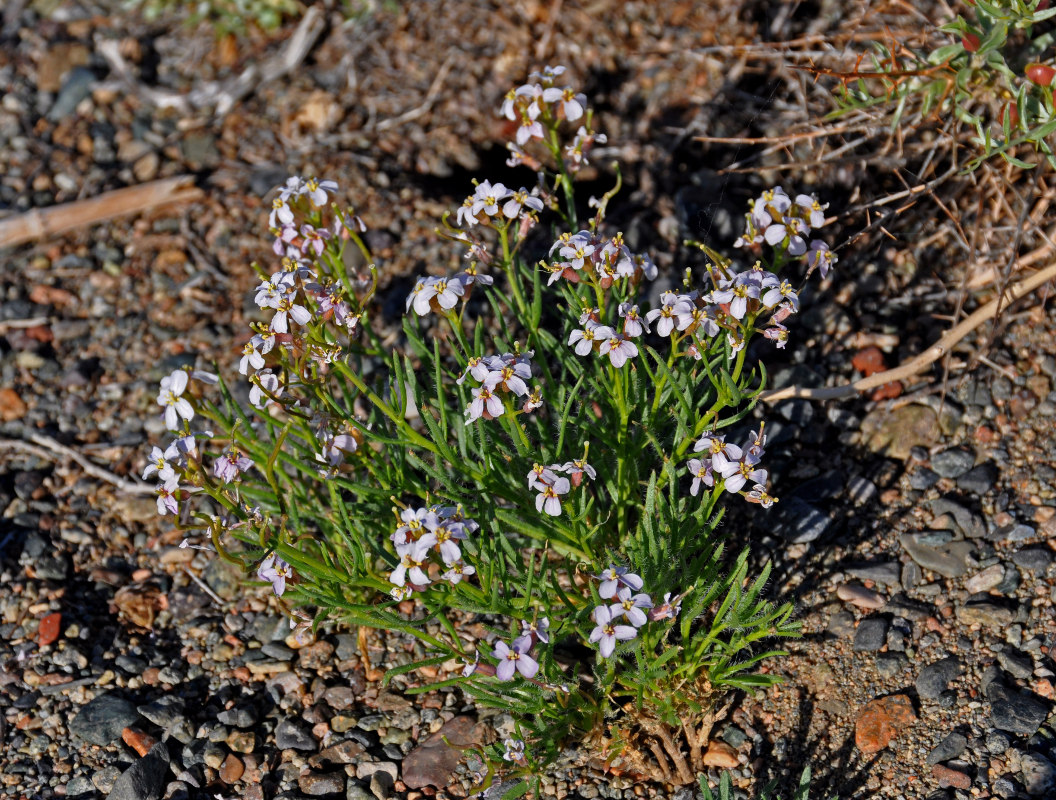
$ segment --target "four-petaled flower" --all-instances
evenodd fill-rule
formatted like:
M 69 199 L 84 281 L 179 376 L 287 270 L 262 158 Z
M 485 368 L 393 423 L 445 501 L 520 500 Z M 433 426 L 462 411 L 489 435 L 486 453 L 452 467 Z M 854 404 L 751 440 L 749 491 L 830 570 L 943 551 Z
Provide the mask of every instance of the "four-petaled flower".
M 644 584 L 642 578 L 625 567 L 610 566 L 597 577 L 601 582 L 597 592 L 602 599 L 611 599 L 615 597 L 620 584 L 634 591 L 640 591 Z
M 609 606 L 598 606 L 594 609 L 593 616 L 596 625 L 589 637 L 590 643 L 600 643 L 599 648 L 601 656 L 607 658 L 613 654 L 617 641 L 625 641 L 633 639 L 637 636 L 637 630 L 634 626 L 617 624 L 613 622 L 615 618 Z
M 238 479 L 240 475 L 253 466 L 253 461 L 242 453 L 236 446 L 232 445 L 215 461 L 213 471 L 214 475 L 225 483 Z
M 162 515 L 171 514 L 177 514 L 179 509 L 177 500 L 175 494 L 178 490 L 178 478 L 174 476 L 155 487 L 158 496 L 157 499 L 157 505 L 158 513 Z
M 552 483 L 545 483 L 541 481 L 542 487 L 536 498 L 536 505 L 537 511 L 546 513 L 551 516 L 559 516 L 561 512 L 561 503 L 560 496 L 568 493 L 571 487 L 568 479 L 564 477 L 557 477 Z
M 632 594 L 630 589 L 625 586 L 617 590 L 616 598 L 617 602 L 608 607 L 613 621 L 622 614 L 636 628 L 642 627 L 648 621 L 647 614 L 641 609 L 650 609 L 654 606 L 651 597 L 645 593 Z
M 258 577 L 263 581 L 270 582 L 276 595 L 281 597 L 285 591 L 287 579 L 293 577 L 293 571 L 289 564 L 276 554 L 272 552 L 263 560 L 258 569 Z
M 539 668 L 538 662 L 528 654 L 532 641 L 530 636 L 522 636 L 513 641 L 512 648 L 503 641 L 499 640 L 495 644 L 492 656 L 499 660 L 496 670 L 496 676 L 499 680 L 506 681 L 513 679 L 515 671 L 528 679 L 534 678 Z
M 157 403 L 165 408 L 164 416 L 167 428 L 171 430 L 177 430 L 180 418 L 190 421 L 194 416 L 195 412 L 190 403 L 181 396 L 188 385 L 188 373 L 183 370 L 175 370 L 168 376 L 162 378 Z

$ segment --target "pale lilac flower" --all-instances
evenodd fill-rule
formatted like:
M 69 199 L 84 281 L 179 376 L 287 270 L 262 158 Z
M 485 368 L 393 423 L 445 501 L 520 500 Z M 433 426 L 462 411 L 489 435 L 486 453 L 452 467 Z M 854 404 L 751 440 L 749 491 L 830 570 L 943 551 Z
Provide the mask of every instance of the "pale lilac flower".
M 768 288 L 765 294 L 760 298 L 763 305 L 767 308 L 772 308 L 783 302 L 788 304 L 793 311 L 798 311 L 799 307 L 798 295 L 787 280 L 782 280 L 778 283 Z
M 764 337 L 774 342 L 778 349 L 784 349 L 787 343 L 789 334 L 787 327 L 778 323 L 775 323 L 763 330 Z
M 672 333 L 676 325 L 677 317 L 691 310 L 694 304 L 689 296 L 676 294 L 672 292 L 665 292 L 660 295 L 661 308 L 649 310 L 646 315 L 646 322 L 651 323 L 659 319 L 656 325 L 657 333 L 661 336 L 666 336 Z
M 711 296 L 713 301 L 718 304 L 729 304 L 729 314 L 737 320 L 743 319 L 747 312 L 749 300 L 758 299 L 760 292 L 759 285 L 744 272 L 735 277 L 732 281 L 726 280 L 721 281 L 717 290 L 713 292 Z
M 531 379 L 531 368 L 528 362 L 522 361 L 504 364 L 501 369 L 489 372 L 483 381 L 484 385 L 493 390 L 500 388 L 522 397 L 529 392 L 524 379 Z
M 586 260 L 594 254 L 596 247 L 591 241 L 589 234 L 584 237 L 584 231 L 575 235 L 559 249 L 559 254 L 566 259 L 568 265 L 577 270 L 582 269 Z
M 525 751 L 525 743 L 518 739 L 509 738 L 504 740 L 503 744 L 505 749 L 503 756 L 504 760 L 517 763 L 523 763 L 525 759 L 524 753 Z
M 595 144 L 606 144 L 607 138 L 604 134 L 591 132 L 585 126 L 581 126 L 570 144 L 566 146 L 564 153 L 569 170 L 573 173 L 577 172 L 584 165 L 588 163 L 588 157 Z
M 784 222 L 772 224 L 765 229 L 764 236 L 765 241 L 772 246 L 776 247 L 787 240 L 787 250 L 790 255 L 797 256 L 806 252 L 807 248 L 804 236 L 809 234 L 809 228 L 803 221 L 793 217 L 786 217 Z
M 401 602 L 409 598 L 413 595 L 413 588 L 410 586 L 396 586 L 389 590 L 390 596 L 397 602 Z
M 149 461 L 142 475 L 143 481 L 153 474 L 156 474 L 158 480 L 164 483 L 175 477 L 175 473 L 173 468 L 168 459 L 167 451 L 162 451 L 159 447 L 154 446 L 150 454 Z
M 401 523 L 391 537 L 394 544 L 398 546 L 416 540 L 421 534 L 434 529 L 438 523 L 435 512 L 430 509 L 422 508 L 415 509 L 407 508 L 400 513 Z
M 528 397 L 522 406 L 522 410 L 527 413 L 533 412 L 543 405 L 541 390 L 535 388 L 529 393 Z
M 548 65 L 540 71 L 534 71 L 530 73 L 529 78 L 533 80 L 537 80 L 541 81 L 548 86 L 552 85 L 556 79 L 566 72 L 566 67 L 559 65 L 552 66 Z
M 287 333 L 289 329 L 289 317 L 298 324 L 305 325 L 312 319 L 311 312 L 305 307 L 294 302 L 291 295 L 286 295 L 281 298 L 276 306 L 276 312 L 270 324 L 271 330 L 276 333 Z
M 543 211 L 543 203 L 541 199 L 533 194 L 538 190 L 534 189 L 531 195 L 524 187 L 510 194 L 508 199 L 503 206 L 503 214 L 508 218 L 512 219 L 518 216 L 525 207 L 538 212 Z
M 542 124 L 537 120 L 528 115 L 523 116 L 515 138 L 517 145 L 524 146 L 530 139 L 544 139 L 544 130 Z
M 673 619 L 680 613 L 681 607 L 681 600 L 684 595 L 680 595 L 673 599 L 670 592 L 664 594 L 663 602 L 660 605 L 656 606 L 650 611 L 648 616 L 650 621 L 657 621 L 669 619 Z
M 309 249 L 313 250 L 317 256 L 321 256 L 325 248 L 325 243 L 332 235 L 329 230 L 314 227 L 306 223 L 301 226 L 300 232 L 303 239 L 301 247 L 301 252 L 305 252 Z
M 522 620 L 522 637 L 527 636 L 532 637 L 536 640 L 545 644 L 550 642 L 549 633 L 550 621 L 546 616 L 532 621 Z
M 396 586 L 404 586 L 409 580 L 410 584 L 418 586 L 425 586 L 431 583 L 423 569 L 429 550 L 435 542 L 435 538 L 432 534 L 426 533 L 419 540 L 396 546 L 396 552 L 400 559 L 398 566 L 390 575 L 389 581 Z
M 809 269 L 808 273 L 815 269 L 819 270 L 823 279 L 827 277 L 828 272 L 835 264 L 838 260 L 837 256 L 831 251 L 826 243 L 820 240 L 813 240 L 810 247 L 810 251 L 807 256 L 807 261 Z
M 536 510 L 541 513 L 545 510 L 545 513 L 551 516 L 559 516 L 561 512 L 561 501 L 560 496 L 568 493 L 571 487 L 568 479 L 563 477 L 557 477 L 553 483 L 545 484 L 536 498 Z
M 358 440 L 352 434 L 338 434 L 336 435 L 328 435 L 323 441 L 322 452 L 318 455 L 333 468 L 343 462 L 347 455 L 356 451 L 358 447 Z
M 520 637 L 513 641 L 512 649 L 500 640 L 496 642 L 492 655 L 500 661 L 496 669 L 496 676 L 499 680 L 506 681 L 513 679 L 515 671 L 528 679 L 534 678 L 539 668 L 537 661 L 527 654 L 531 644 L 531 637 Z
M 280 385 L 279 378 L 268 368 L 257 373 L 250 389 L 249 396 L 250 402 L 254 407 L 259 408 L 272 397 L 280 397 L 284 390 Z
M 190 421 L 195 415 L 194 409 L 188 401 L 181 397 L 188 384 L 188 373 L 183 370 L 175 370 L 169 376 L 162 378 L 157 403 L 165 408 L 164 414 L 166 426 L 170 431 L 178 428 L 180 418 Z
M 213 471 L 214 475 L 225 483 L 229 483 L 239 478 L 241 474 L 245 472 L 253 466 L 253 461 L 233 445 L 215 461 Z
M 477 265 L 473 264 L 460 273 L 456 274 L 452 280 L 456 281 L 462 285 L 463 289 L 462 295 L 464 295 L 464 291 L 473 285 L 478 284 L 484 286 L 491 286 L 494 282 L 494 277 L 487 275 L 479 274 L 477 270 Z
M 650 596 L 645 593 L 632 594 L 629 588 L 625 587 L 618 589 L 614 604 L 609 607 L 610 613 L 610 619 L 614 620 L 623 615 L 636 629 L 641 627 L 648 621 L 647 614 L 641 609 L 651 609 L 654 605 Z
M 571 482 L 575 486 L 579 486 L 582 480 L 583 473 L 592 480 L 596 480 L 596 472 L 594 468 L 583 459 L 578 459 L 566 462 L 556 469 L 558 469 L 569 474 Z
M 275 333 L 269 329 L 264 329 L 253 336 L 249 343 L 263 355 L 268 354 L 274 346 L 276 341 Z
M 439 550 L 442 559 L 447 566 L 459 563 L 463 557 L 457 541 L 467 539 L 467 534 L 460 523 L 438 525 L 432 533 L 435 540 L 434 546 Z
M 476 217 L 472 209 L 475 205 L 476 199 L 474 195 L 469 195 L 463 202 L 456 212 L 456 224 L 460 226 L 467 225 L 470 227 L 480 222 Z
M 279 197 L 284 201 L 302 194 L 306 191 L 306 184 L 303 178 L 296 176 L 292 176 L 287 179 L 285 185 L 279 189 Z
M 239 372 L 247 376 L 249 367 L 258 370 L 264 367 L 265 363 L 265 359 L 257 350 L 251 340 L 244 345 L 242 358 L 239 363 Z
M 549 467 L 545 467 L 537 462 L 527 476 L 528 488 L 542 491 L 545 487 L 553 484 L 560 477 Z
M 765 423 L 761 422 L 758 432 L 754 431 L 750 433 L 750 438 L 749 445 L 746 451 L 749 454 L 761 457 L 764 453 L 765 444 L 767 438 L 764 432 L 764 427 Z
M 714 484 L 714 478 L 712 472 L 712 464 L 711 459 L 706 459 L 702 460 L 693 458 L 688 461 L 688 466 L 691 474 L 694 476 L 690 491 L 691 496 L 696 496 L 700 490 L 701 484 L 711 488 Z
M 294 214 L 287 204 L 284 198 L 278 197 L 273 201 L 268 223 L 269 229 L 278 229 L 285 226 L 291 225 L 294 221 Z
M 630 337 L 638 337 L 649 331 L 649 324 L 640 314 L 638 305 L 625 302 L 620 304 L 618 310 L 619 316 L 624 318 L 623 333 Z
M 474 652 L 474 659 L 471 663 L 467 658 L 463 658 L 464 667 L 461 671 L 462 677 L 467 678 L 471 676 L 477 671 L 479 664 L 479 652 Z
M 601 583 L 598 589 L 599 596 L 603 599 L 611 599 L 615 597 L 620 584 L 636 592 L 641 590 L 644 584 L 642 578 L 636 574 L 632 573 L 625 567 L 610 566 L 597 576 Z
M 456 381 L 458 385 L 462 384 L 467 376 L 473 377 L 478 383 L 483 383 L 490 371 L 490 357 L 471 357 L 468 361 L 465 369 Z
M 476 573 L 473 566 L 466 564 L 460 560 L 453 563 L 448 565 L 448 570 L 441 575 L 441 578 L 449 582 L 453 585 L 457 585 L 465 578 Z
M 817 199 L 810 195 L 800 194 L 795 198 L 795 202 L 801 215 L 811 228 L 819 228 L 825 226 L 825 216 L 824 211 L 828 206 L 828 204 L 821 204 Z
M 743 453 L 742 448 L 734 444 L 725 442 L 725 436 L 711 431 L 705 431 L 694 445 L 694 452 L 705 452 L 713 456 L 720 453 L 730 460 L 736 460 L 740 459 Z
M 754 503 L 761 505 L 764 509 L 768 509 L 773 506 L 777 499 L 768 494 L 766 488 L 760 484 L 755 484 L 752 490 L 748 492 L 745 496 L 748 501 Z
M 718 453 L 712 458 L 713 470 L 724 478 L 724 487 L 727 492 L 736 493 L 740 491 L 749 480 L 755 483 L 765 483 L 767 476 L 767 471 L 756 467 L 759 461 L 759 457 L 746 453 L 741 460 L 728 460 L 723 453 Z
M 169 513 L 174 514 L 178 514 L 178 503 L 175 494 L 179 489 L 177 477 L 173 477 L 156 486 L 156 492 L 158 496 L 156 501 L 158 513 L 164 516 Z
M 490 419 L 503 415 L 505 409 L 502 402 L 488 386 L 482 386 L 473 390 L 473 399 L 466 410 L 467 422 L 471 422 L 482 417 Z
M 584 328 L 571 331 L 568 341 L 568 346 L 573 346 L 577 355 L 586 356 L 593 350 L 596 344 L 608 337 L 614 332 L 611 328 L 588 322 Z
M 549 103 L 559 99 L 561 112 L 566 120 L 570 122 L 575 122 L 583 116 L 586 97 L 584 93 L 575 93 L 574 89 L 570 88 L 566 88 L 560 91 L 558 97 L 553 99 L 548 98 L 544 90 L 544 97 Z
M 488 216 L 494 216 L 500 213 L 499 203 L 513 193 L 501 183 L 492 184 L 489 180 L 485 180 L 477 186 L 473 196 L 475 201 L 471 207 L 471 213 L 475 218 L 482 211 Z
M 305 182 L 305 194 L 307 194 L 313 206 L 318 207 L 325 206 L 328 200 L 328 193 L 335 193 L 338 189 L 338 185 L 335 181 L 327 180 L 320 181 L 314 177 Z
M 618 625 L 614 623 L 612 611 L 606 606 L 597 606 L 592 614 L 596 625 L 588 638 L 591 643 L 600 643 L 599 650 L 602 657 L 607 658 L 611 656 L 614 651 L 617 641 L 625 641 L 633 639 L 637 636 L 637 628 L 627 625 Z
M 442 278 L 436 280 L 433 285 L 433 290 L 436 301 L 440 308 L 445 310 L 449 310 L 457 304 L 458 298 L 464 296 L 465 286 L 459 281 Z
M 293 281 L 289 273 L 280 271 L 274 274 L 267 280 L 263 280 L 256 290 L 254 301 L 261 309 L 277 307 L 278 303 L 287 293 L 293 289 Z
M 258 569 L 258 579 L 271 583 L 275 594 L 281 598 L 285 590 L 287 579 L 293 577 L 293 571 L 289 564 L 276 554 L 272 552 L 263 560 Z
M 406 310 L 410 310 L 412 306 L 415 312 L 420 316 L 425 316 L 430 310 L 431 299 L 436 295 L 436 290 L 435 285 L 438 279 L 428 276 L 418 278 L 406 301 Z
M 614 333 L 601 342 L 599 349 L 601 355 L 608 355 L 613 366 L 620 369 L 629 359 L 637 356 L 638 352 L 637 346 L 629 339 L 620 334 Z

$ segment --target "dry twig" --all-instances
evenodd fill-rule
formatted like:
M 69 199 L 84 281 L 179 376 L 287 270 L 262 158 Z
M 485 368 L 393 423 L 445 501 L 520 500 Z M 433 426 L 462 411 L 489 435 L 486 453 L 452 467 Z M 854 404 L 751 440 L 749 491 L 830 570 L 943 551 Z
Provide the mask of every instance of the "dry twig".
M 111 484 L 124 493 L 138 495 L 154 494 L 155 490 L 147 484 L 129 481 L 93 463 L 77 451 L 48 436 L 40 434 L 30 434 L 28 442 L 18 439 L 0 439 L 0 447 L 25 452 L 47 461 L 55 461 L 57 456 L 66 460 L 71 460 L 79 465 L 87 474 Z
M 1056 277 L 1056 262 L 1026 279 L 1012 286 L 995 299 L 977 310 L 945 334 L 939 341 L 923 352 L 899 366 L 841 386 L 818 388 L 790 387 L 763 393 L 759 398 L 766 402 L 772 403 L 791 398 L 818 400 L 841 399 L 896 381 L 903 380 L 919 373 L 942 357 L 971 332 L 988 320 L 992 319 L 1004 308 Z
M 120 217 L 171 204 L 195 201 L 203 196 L 203 192 L 195 186 L 192 176 L 178 176 L 107 192 L 97 197 L 42 209 L 32 209 L 26 212 L 0 221 L 0 247 L 12 246 Z

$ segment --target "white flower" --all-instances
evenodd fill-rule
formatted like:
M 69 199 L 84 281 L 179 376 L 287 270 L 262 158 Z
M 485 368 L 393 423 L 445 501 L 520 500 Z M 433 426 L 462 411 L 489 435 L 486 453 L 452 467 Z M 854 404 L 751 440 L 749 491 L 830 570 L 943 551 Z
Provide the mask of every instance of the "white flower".
M 188 401 L 181 397 L 188 384 L 188 373 L 183 370 L 177 370 L 161 380 L 157 403 L 165 408 L 165 422 L 168 429 L 177 431 L 180 418 L 190 421 L 195 415 L 194 409 Z
M 597 606 L 593 613 L 596 626 L 591 633 L 589 639 L 591 643 L 600 643 L 599 649 L 601 656 L 607 658 L 613 654 L 617 641 L 625 641 L 633 639 L 637 636 L 636 628 L 626 625 L 615 625 L 613 614 L 608 606 Z
M 174 478 L 175 474 L 173 467 L 169 462 L 167 454 L 158 447 L 154 446 L 150 454 L 150 459 L 148 464 L 143 473 L 142 477 L 145 481 L 151 474 L 156 474 L 159 481 L 166 482 Z

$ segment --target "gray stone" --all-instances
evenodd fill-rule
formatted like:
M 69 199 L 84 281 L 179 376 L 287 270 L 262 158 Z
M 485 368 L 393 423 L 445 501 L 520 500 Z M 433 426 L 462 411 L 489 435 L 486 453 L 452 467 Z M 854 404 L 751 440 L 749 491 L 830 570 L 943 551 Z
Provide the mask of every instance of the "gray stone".
M 933 765 L 941 762 L 945 762 L 959 757 L 964 751 L 967 745 L 967 738 L 960 733 L 954 732 L 944 738 L 928 755 L 926 761 L 927 765 Z
M 940 476 L 932 470 L 925 467 L 919 467 L 909 476 L 909 483 L 911 488 L 918 491 L 925 491 L 933 486 L 940 480 Z
M 960 504 L 946 497 L 942 497 L 931 501 L 928 506 L 936 517 L 947 515 L 953 520 L 955 527 L 963 533 L 965 537 L 972 539 L 983 538 L 986 534 L 986 525 L 984 519 L 978 514 L 969 510 Z
M 994 727 L 1008 732 L 1030 736 L 1034 734 L 1046 718 L 1048 711 L 1047 704 L 1033 694 L 1020 692 L 1009 688 L 998 681 L 994 681 L 986 688 L 986 695 L 991 704 L 991 716 Z
M 1007 777 L 1003 776 L 997 778 L 993 781 L 992 788 L 993 792 L 999 797 L 1004 798 L 1014 798 L 1018 793 L 1016 783 Z
M 1056 765 L 1038 753 L 1026 753 L 1021 758 L 1021 778 L 1024 789 L 1029 796 L 1051 798 L 1056 790 Z
M 73 114 L 81 101 L 89 97 L 96 79 L 95 75 L 89 67 L 77 66 L 69 72 L 54 102 L 46 115 L 49 122 L 58 122 Z
M 219 596 L 225 600 L 232 600 L 242 592 L 241 574 L 238 567 L 220 558 L 213 558 L 208 563 L 203 573 L 203 578 L 207 585 Z
M 374 796 L 357 781 L 351 780 L 348 784 L 346 792 L 346 800 L 374 800 Z
M 157 800 L 161 797 L 166 785 L 169 772 L 169 755 L 164 743 L 160 742 L 153 746 L 147 755 L 135 762 L 117 779 L 107 800 Z
M 838 637 L 844 637 L 849 636 L 855 631 L 854 622 L 854 615 L 848 611 L 838 611 L 831 616 L 826 629 L 828 633 Z
M 280 749 L 291 749 L 313 751 L 317 749 L 318 743 L 308 730 L 300 723 L 291 719 L 284 719 L 276 725 L 275 736 L 276 746 Z
M 774 508 L 782 508 L 775 518 L 767 523 L 774 534 L 792 543 L 806 543 L 815 541 L 831 531 L 834 526 L 833 518 L 816 507 L 799 498 L 793 497 Z
M 1031 571 L 1039 572 L 1044 570 L 1053 562 L 1053 556 L 1052 552 L 1049 548 L 1042 546 L 1037 546 L 1020 549 L 1012 555 L 1012 561 L 1018 566 Z
M 908 598 L 904 593 L 899 593 L 888 599 L 885 610 L 895 615 L 914 621 L 920 622 L 931 616 L 935 616 L 937 610 L 932 604 Z
M 104 694 L 95 698 L 83 707 L 69 723 L 70 733 L 89 743 L 101 746 L 106 746 L 120 739 L 122 730 L 136 722 L 139 717 L 134 704 L 129 701 L 110 694 Z
M 990 754 L 999 755 L 1005 752 L 1009 747 L 1011 743 L 1010 738 L 1004 732 L 993 730 L 988 733 L 985 740 L 986 749 Z
M 395 790 L 395 781 L 391 774 L 387 772 L 380 771 L 374 773 L 370 779 L 370 788 L 371 792 L 377 800 L 388 800 L 394 796 Z
M 885 645 L 887 630 L 891 620 L 885 615 L 877 615 L 863 619 L 859 624 L 854 638 L 853 649 L 860 652 L 874 652 L 880 650 Z
M 974 549 L 974 544 L 967 541 L 954 541 L 938 546 L 931 546 L 921 542 L 922 534 L 904 534 L 899 537 L 900 543 L 913 560 L 923 568 L 931 570 L 947 578 L 961 577 L 967 570 L 966 559 Z
M 920 566 L 913 561 L 909 561 L 902 565 L 901 576 L 901 584 L 904 590 L 911 590 L 920 584 L 923 578 L 922 572 Z
M 220 723 L 242 729 L 248 728 L 254 725 L 257 721 L 257 715 L 254 709 L 244 706 L 237 706 L 230 709 L 226 709 L 218 713 L 217 718 Z
M 939 660 L 922 669 L 915 683 L 919 696 L 924 699 L 937 699 L 948 687 L 949 683 L 961 674 L 963 670 L 959 660 L 955 657 L 950 656 Z
M 999 473 L 995 465 L 991 462 L 986 462 L 973 468 L 959 477 L 956 482 L 959 489 L 966 492 L 980 496 L 985 494 L 993 488 L 998 478 Z
M 862 563 L 847 566 L 846 570 L 853 576 L 862 580 L 872 580 L 877 583 L 887 586 L 898 587 L 900 583 L 900 565 L 892 560 L 887 562 Z
M 1007 647 L 997 653 L 997 660 L 1001 667 L 1015 678 L 1022 679 L 1028 679 L 1033 673 L 1033 661 L 1030 656 L 1011 647 Z
M 138 707 L 138 712 L 151 722 L 167 730 L 172 728 L 185 718 L 185 709 L 183 701 L 175 695 L 165 695 L 154 701 Z
M 321 773 L 307 772 L 298 777 L 298 788 L 307 795 L 318 796 L 346 792 L 346 777 L 343 772 L 335 772 Z
M 892 678 L 902 673 L 908 662 L 906 656 L 900 652 L 889 652 L 877 654 L 875 663 L 878 673 L 884 678 Z
M 931 467 L 939 476 L 947 478 L 957 478 L 968 472 L 974 466 L 975 454 L 963 448 L 951 448 L 935 454 L 931 459 Z
M 121 773 L 121 769 L 113 765 L 108 765 L 97 770 L 92 776 L 91 780 L 93 785 L 96 789 L 104 794 L 108 794 L 112 789 L 114 784 Z
M 91 781 L 87 776 L 79 775 L 71 779 L 66 785 L 66 797 L 72 799 L 88 796 L 95 797 L 95 789 Z
M 965 583 L 965 587 L 970 593 L 985 592 L 995 588 L 1001 584 L 1005 577 L 1005 569 L 1003 565 L 999 564 L 995 564 L 971 576 Z

